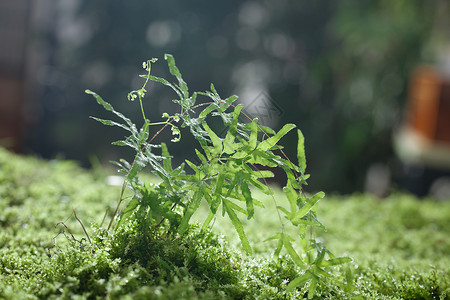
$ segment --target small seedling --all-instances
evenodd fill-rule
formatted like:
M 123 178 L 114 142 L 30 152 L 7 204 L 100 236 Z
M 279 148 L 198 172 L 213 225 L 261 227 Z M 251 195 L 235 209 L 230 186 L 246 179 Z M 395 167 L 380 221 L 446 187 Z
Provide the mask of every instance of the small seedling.
M 287 123 L 277 132 L 270 128 L 259 124 L 257 118 L 252 119 L 242 111 L 243 105 L 234 105 L 238 97 L 234 95 L 222 100 L 212 83 L 209 91 L 190 93 L 172 56 L 165 55 L 170 73 L 177 79 L 175 83 L 151 74 L 151 67 L 156 59 L 149 60 L 142 65 L 148 74 L 140 76 L 146 80 L 141 89 L 130 92 L 127 97 L 131 101 L 138 99 L 144 123 L 141 129 L 97 94 L 89 90 L 85 92 L 93 95 L 99 104 L 119 118 L 120 122 L 92 117 L 104 125 L 120 127 L 131 134 L 124 139 L 114 142 L 114 145 L 131 147 L 136 153 L 133 162 L 122 160 L 116 163 L 125 177 L 118 204 L 107 229 L 122 227 L 131 215 L 139 210 L 151 224 L 152 230 L 156 230 L 166 221 L 169 229 L 182 234 L 187 230 L 191 218 L 204 200 L 209 208 L 209 214 L 202 227 L 206 229 L 218 212 L 228 216 L 240 239 L 243 249 L 248 255 L 252 255 L 252 248 L 241 220 L 242 216 L 252 220 L 255 213 L 255 206 L 264 206 L 254 196 L 253 188 L 270 196 L 276 205 L 280 225 L 279 232 L 266 239 L 278 241 L 273 255 L 278 258 L 283 248 L 298 268 L 299 276 L 290 281 L 286 288 L 288 292 L 300 287 L 308 291 L 308 297 L 312 298 L 319 282 L 333 280 L 333 276 L 325 269 L 350 262 L 350 257 L 336 257 L 313 237 L 313 228 L 317 226 L 324 227 L 317 218 L 317 203 L 326 196 L 322 191 L 308 196 L 302 188 L 309 176 L 306 172 L 306 163 L 303 133 L 297 129 L 297 163 L 291 161 L 285 154 L 279 141 L 297 126 Z M 145 115 L 143 100 L 146 94 L 146 86 L 150 80 L 167 86 L 175 92 L 180 111 L 172 114 L 164 113 L 160 122 L 151 122 Z M 170 128 L 173 135 L 172 143 L 181 142 L 181 132 L 189 131 L 199 144 L 195 151 L 199 162 L 187 160 L 174 168 L 166 143 L 154 143 L 155 138 L 166 128 Z M 286 176 L 287 182 L 283 189 L 288 209 L 280 205 L 266 179 L 275 176 L 272 172 L 261 168 L 281 168 Z M 156 184 L 141 181 L 138 175 L 146 166 L 162 181 Z M 218 119 L 226 129 L 225 137 L 221 138 L 211 127 L 212 119 Z M 133 195 L 122 212 L 118 214 L 127 187 L 131 189 Z M 295 237 L 287 233 L 286 226 L 296 227 L 299 234 Z M 294 247 L 296 243 L 301 246 L 301 252 Z M 116 214 L 120 219 L 115 222 Z M 244 123 L 240 119 L 249 120 Z

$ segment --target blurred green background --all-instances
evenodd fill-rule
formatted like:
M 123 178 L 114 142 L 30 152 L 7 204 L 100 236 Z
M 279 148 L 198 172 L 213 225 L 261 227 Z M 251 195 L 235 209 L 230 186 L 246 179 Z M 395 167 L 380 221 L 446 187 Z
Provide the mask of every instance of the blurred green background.
M 251 1 L 154 1 L 120 0 L 24 1 L 13 4 L 3 1 L 1 23 L 3 35 L 10 31 L 11 42 L 0 47 L 4 52 L 0 62 L 0 76 L 21 81 L 23 103 L 19 121 L 14 121 L 22 136 L 14 149 L 48 158 L 60 155 L 89 167 L 89 158 L 94 154 L 103 163 L 131 154 L 109 144 L 125 134 L 118 129 L 106 128 L 87 117 L 91 116 L 108 117 L 89 95 L 84 94 L 85 89 L 93 89 L 126 115 L 139 117 L 139 104 L 126 101 L 127 92 L 141 85 L 142 62 L 155 56 L 160 59 L 154 67 L 153 75 L 169 77 L 163 57 L 164 53 L 172 53 L 191 91 L 206 90 L 212 81 L 223 98 L 237 93 L 240 102 L 253 107 L 252 115 L 262 117 L 266 123 L 277 128 L 288 122 L 295 123 L 305 134 L 308 169 L 311 176 L 307 190 L 321 190 L 345 193 L 364 190 L 367 171 L 374 165 L 383 165 L 390 171 L 381 176 L 389 176 L 395 189 L 402 166 L 393 153 L 392 132 L 402 122 L 407 96 L 408 80 L 413 69 L 421 63 L 441 63 L 439 48 L 446 42 L 444 22 L 447 18 L 448 6 L 445 1 L 387 0 L 308 1 L 303 0 Z M 153 122 L 171 108 L 172 93 L 161 86 L 150 84 L 150 95 L 146 100 L 147 115 Z M 288 155 L 295 157 L 296 137 L 294 133 L 285 143 Z M 170 147 L 171 153 L 176 156 L 183 154 L 191 141 Z M 19 56 L 15 65 L 8 59 L 6 50 Z M 15 23 L 24 22 L 22 39 L 17 43 L 20 29 Z M 258 111 L 258 102 L 262 95 L 264 106 Z M 16 45 L 22 51 L 15 52 L 10 48 Z

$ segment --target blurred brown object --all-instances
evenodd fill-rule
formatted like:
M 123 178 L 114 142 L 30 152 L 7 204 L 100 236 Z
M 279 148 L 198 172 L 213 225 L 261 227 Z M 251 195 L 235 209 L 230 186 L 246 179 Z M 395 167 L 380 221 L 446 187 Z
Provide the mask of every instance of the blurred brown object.
M 4 77 L 0 76 L 0 146 L 1 146 L 13 151 L 19 151 L 23 124 L 23 80 Z
M 403 166 L 402 177 L 402 185 L 408 190 L 419 196 L 424 196 L 433 192 L 431 188 L 437 180 L 450 176 L 450 77 L 444 71 L 432 66 L 421 66 L 414 71 L 411 77 L 409 95 L 406 111 L 406 117 L 403 124 L 394 135 L 394 149 Z
M 440 142 L 450 142 L 450 79 L 441 72 L 435 68 L 430 66 L 421 66 L 413 73 L 409 96 L 409 103 L 407 121 L 407 126 L 410 126 L 416 133 L 429 140 Z

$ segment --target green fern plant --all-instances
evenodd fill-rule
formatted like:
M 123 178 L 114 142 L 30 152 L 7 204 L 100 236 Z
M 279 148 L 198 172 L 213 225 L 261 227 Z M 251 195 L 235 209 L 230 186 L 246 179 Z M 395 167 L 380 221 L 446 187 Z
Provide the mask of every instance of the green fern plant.
M 305 173 L 306 165 L 303 134 L 298 128 L 297 163 L 292 162 L 284 153 L 279 141 L 297 126 L 287 123 L 278 132 L 259 124 L 257 118 L 252 119 L 242 112 L 243 104 L 235 105 L 236 95 L 222 100 L 212 83 L 209 91 L 190 93 L 172 56 L 164 55 L 171 73 L 176 79 L 175 83 L 151 74 L 151 66 L 157 59 L 152 59 L 142 64 L 147 73 L 140 76 L 146 79 L 141 89 L 130 92 L 127 99 L 133 101 L 138 99 L 144 123 L 140 129 L 128 118 L 114 109 L 112 105 L 90 90 L 85 92 L 93 95 L 99 104 L 117 116 L 120 122 L 92 117 L 105 125 L 119 127 L 129 132 L 129 136 L 112 144 L 131 147 L 136 153 L 133 162 L 122 160 L 116 163 L 125 177 L 118 205 L 107 229 L 121 227 L 136 210 L 145 211 L 145 217 L 156 231 L 165 221 L 171 229 L 181 233 L 186 232 L 191 218 L 200 206 L 202 201 L 206 201 L 209 207 L 209 214 L 202 227 L 207 229 L 216 214 L 227 215 L 239 236 L 243 248 L 250 256 L 252 249 L 241 220 L 242 216 L 252 220 L 255 213 L 254 206 L 264 206 L 253 195 L 253 188 L 271 196 L 276 205 L 280 199 L 275 199 L 274 192 L 265 180 L 275 174 L 260 167 L 281 168 L 287 177 L 287 183 L 283 189 L 289 209 L 277 204 L 277 212 L 280 223 L 279 232 L 267 239 L 278 241 L 274 256 L 279 257 L 283 248 L 299 269 L 299 276 L 286 285 L 288 293 L 298 287 L 307 290 L 310 298 L 314 295 L 318 283 L 335 279 L 326 269 L 352 261 L 346 257 L 336 257 L 319 242 L 313 238 L 312 229 L 316 226 L 324 227 L 317 218 L 317 203 L 326 196 L 322 191 L 311 196 L 304 193 L 302 188 L 309 176 Z M 172 89 L 178 97 L 174 101 L 181 109 L 174 114 L 164 113 L 162 122 L 152 122 L 146 118 L 143 102 L 149 80 L 160 83 Z M 186 128 L 199 144 L 195 151 L 198 163 L 185 159 L 181 165 L 173 167 L 167 145 L 163 143 L 154 143 L 155 137 L 167 128 L 171 128 L 173 136 L 172 142 L 180 142 L 182 129 Z M 137 175 L 146 167 L 150 167 L 151 171 L 162 180 L 159 184 L 142 183 Z M 225 137 L 221 138 L 210 126 L 208 118 L 219 118 L 226 129 Z M 118 215 L 127 186 L 133 193 L 123 211 Z M 295 237 L 287 233 L 286 226 L 295 226 L 300 234 Z M 301 245 L 301 250 L 295 249 L 294 241 Z M 240 116 L 249 121 L 242 122 Z M 120 220 L 115 222 L 116 215 Z M 306 234 L 311 228 L 311 234 Z M 207 99 L 200 102 L 200 98 Z

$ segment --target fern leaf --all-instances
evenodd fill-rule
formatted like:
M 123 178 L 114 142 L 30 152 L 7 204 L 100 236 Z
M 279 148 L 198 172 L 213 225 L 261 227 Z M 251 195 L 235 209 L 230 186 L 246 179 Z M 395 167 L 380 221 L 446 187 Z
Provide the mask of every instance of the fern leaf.
M 257 149 L 262 151 L 266 151 L 273 147 L 279 140 L 291 130 L 296 127 L 294 124 L 286 124 L 273 136 L 267 139 L 260 143 L 257 147 Z
M 241 222 L 234 211 L 230 206 L 231 201 L 224 200 L 223 203 L 223 207 L 226 212 L 228 215 L 234 227 L 237 232 L 242 244 L 243 248 L 248 255 L 251 255 L 252 251 L 250 244 L 244 230 L 243 226 Z
M 218 156 L 222 153 L 223 149 L 222 141 L 216 134 L 207 124 L 208 123 L 204 122 L 202 124 L 203 127 L 209 135 L 213 146 L 211 150 L 211 154 L 214 156 Z
M 209 211 L 208 215 L 202 226 L 202 230 L 206 230 L 206 229 L 209 225 L 213 219 L 215 215 L 216 214 L 211 211 Z
M 180 99 L 183 98 L 183 95 L 181 91 L 174 85 L 168 81 L 166 79 L 151 75 L 148 78 L 153 81 L 156 82 L 158 82 L 164 85 L 169 87 L 174 91 L 175 91 Z
M 301 131 L 299 129 L 297 130 L 298 134 L 298 141 L 297 150 L 298 166 L 300 167 L 301 173 L 304 173 L 306 169 L 306 161 L 305 152 L 304 141 L 304 137 Z
M 283 243 L 284 248 L 285 248 L 289 255 L 296 265 L 302 268 L 306 267 L 305 266 L 305 264 L 297 253 L 293 247 L 291 243 L 292 238 L 286 234 L 282 234 L 281 236 Z
M 129 127 L 132 127 L 134 125 L 129 118 L 127 118 L 122 114 L 121 113 L 116 111 L 111 104 L 102 99 L 99 95 L 92 91 L 87 89 L 86 91 L 85 89 L 85 93 L 92 95 L 96 100 L 98 104 L 102 105 L 106 110 L 112 112 L 127 123 Z
M 95 120 L 103 124 L 104 125 L 111 126 L 115 126 L 120 127 L 128 131 L 131 131 L 129 127 L 117 122 L 109 120 L 97 118 L 98 117 L 93 117 L 91 116 L 90 118 Z
M 291 292 L 297 287 L 305 283 L 309 280 L 311 280 L 313 276 L 312 275 L 309 271 L 308 271 L 303 274 L 303 275 L 298 277 L 294 279 L 287 285 L 286 290 L 288 293 Z
M 201 202 L 202 197 L 202 193 L 200 189 L 198 189 L 194 194 L 191 201 L 189 205 L 185 211 L 179 227 L 179 230 L 182 234 L 188 227 L 189 221 L 192 216 L 199 207 Z
M 225 175 L 223 173 L 219 173 L 219 174 L 216 181 L 214 196 L 217 197 L 217 196 L 222 194 L 222 187 L 224 183 Z
M 246 206 L 248 215 L 248 219 L 250 219 L 253 217 L 254 213 L 253 199 L 248 185 L 246 181 L 242 181 L 241 183 L 241 187 L 242 193 L 246 201 Z
M 322 267 L 327 267 L 339 265 L 347 263 L 349 263 L 353 260 L 351 258 L 347 257 L 336 257 L 338 258 L 334 258 L 327 260 L 322 261 L 319 265 Z
M 217 110 L 218 108 L 217 104 L 216 103 L 212 103 L 204 109 L 199 115 L 199 118 L 204 118 L 208 115 L 214 110 Z
M 313 277 L 309 286 L 308 291 L 308 299 L 312 299 L 314 296 L 316 288 L 317 288 L 318 278 L 317 278 L 313 276 Z
M 234 143 L 236 137 L 237 131 L 237 127 L 239 115 L 243 107 L 243 105 L 238 105 L 235 109 L 233 115 L 233 119 L 228 131 L 223 142 L 224 150 L 224 152 L 228 154 L 232 154 L 237 148 L 237 144 Z
M 167 61 L 170 73 L 176 77 L 178 81 L 179 87 L 184 96 L 183 99 L 185 99 L 189 97 L 189 95 L 188 88 L 186 83 L 182 78 L 181 74 L 179 70 L 176 66 L 175 64 L 175 60 L 172 55 L 168 54 L 165 54 L 165 60 Z
M 281 206 L 277 206 L 277 209 L 281 211 L 285 214 L 288 219 L 291 219 L 292 217 L 292 213 L 291 213 L 285 208 Z
M 283 191 L 288 199 L 288 200 L 290 204 L 290 208 L 292 213 L 295 213 L 297 209 L 297 200 L 298 196 L 296 192 L 292 189 L 290 185 L 288 185 L 283 188 Z
M 249 141 L 249 145 L 250 151 L 255 149 L 257 144 L 257 123 L 258 119 L 256 118 L 252 120 L 251 127 L 251 133 Z
M 161 143 L 162 151 L 162 156 L 165 157 L 163 161 L 163 165 L 166 172 L 171 173 L 172 173 L 172 158 L 169 153 L 168 150 L 167 146 L 165 143 Z
M 293 220 L 294 221 L 301 218 L 307 214 L 319 200 L 321 200 L 325 196 L 324 192 L 319 192 L 312 196 L 313 197 L 307 199 L 301 208 L 297 211 Z

